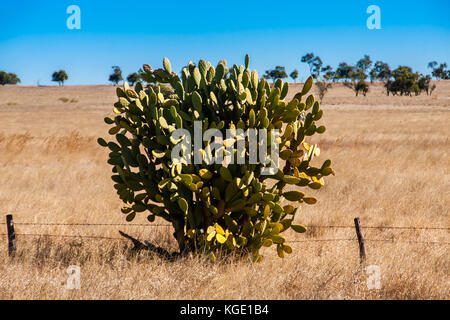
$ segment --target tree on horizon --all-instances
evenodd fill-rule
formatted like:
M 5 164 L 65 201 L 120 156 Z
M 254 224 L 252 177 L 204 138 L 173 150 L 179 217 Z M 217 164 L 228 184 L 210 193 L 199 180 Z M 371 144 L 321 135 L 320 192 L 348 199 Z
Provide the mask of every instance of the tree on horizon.
M 346 80 L 343 85 L 353 90 L 357 97 L 361 91 L 365 97 L 369 89 L 369 85 L 365 81 L 368 77 L 367 73 L 366 73 L 371 64 L 370 58 L 366 55 L 363 59 L 361 59 L 357 62 L 355 66 L 350 66 L 346 67 L 348 71 Z
M 14 73 L 8 73 L 9 79 L 8 84 L 12 84 L 13 85 L 17 84 L 21 82 L 20 78 Z
M 323 67 L 323 62 L 320 57 L 315 55 L 311 52 L 312 53 L 308 53 L 301 57 L 301 62 L 308 64 L 310 71 L 311 76 L 316 79 L 315 84 L 318 90 L 319 94 L 319 101 L 322 102 L 322 101 L 328 90 L 328 89 L 332 88 L 332 84 L 330 81 L 335 78 L 335 73 L 330 65 Z
M 320 57 L 319 56 L 315 56 L 314 53 L 310 52 L 312 53 L 308 53 L 301 57 L 301 62 L 306 63 L 307 63 L 310 69 L 310 72 L 314 79 L 320 78 L 320 74 L 323 63 Z
M 68 80 L 68 76 L 65 70 L 58 70 L 60 71 L 55 71 L 52 75 L 52 81 L 57 82 L 58 82 L 58 85 L 63 86 L 65 80 Z
M 14 85 L 21 82 L 20 78 L 15 74 L 13 73 L 8 73 L 4 71 L 0 71 L 0 85 L 3 85 L 10 84 Z
M 438 62 L 434 61 L 428 63 L 428 68 L 432 69 L 431 75 L 432 75 L 435 79 L 446 80 L 450 79 L 450 70 L 447 70 L 447 63 L 442 63 L 438 64 Z
M 297 80 L 299 74 L 297 69 L 295 69 L 290 73 L 290 77 L 295 81 L 293 82 L 296 82 L 296 78 Z
M 368 71 L 372 65 L 372 60 L 371 60 L 369 55 L 364 55 L 364 57 L 357 61 L 356 66 L 357 68 L 362 70 L 366 75 Z
M 266 70 L 265 74 L 262 76 L 266 79 L 272 79 L 273 83 L 274 82 L 278 79 L 280 79 L 287 78 L 288 76 L 285 70 L 285 67 L 283 66 L 276 66 L 275 69 L 271 70 Z
M 128 82 L 132 85 L 133 85 L 137 82 L 141 80 L 141 76 L 136 72 L 132 73 L 127 76 L 127 82 Z
M 122 72 L 119 66 L 112 66 L 113 72 L 109 77 L 109 81 L 114 83 L 114 85 L 116 85 L 121 81 L 123 80 L 122 76 Z

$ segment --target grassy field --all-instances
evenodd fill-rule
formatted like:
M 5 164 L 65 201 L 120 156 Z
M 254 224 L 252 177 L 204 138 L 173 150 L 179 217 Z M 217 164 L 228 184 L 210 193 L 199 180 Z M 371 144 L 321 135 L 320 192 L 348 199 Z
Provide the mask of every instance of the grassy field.
M 112 105 L 116 100 L 113 86 L 80 86 L 52 87 L 0 86 L 0 213 L 13 213 L 16 224 L 18 252 L 14 260 L 7 259 L 5 235 L 0 236 L 0 299 L 321 299 L 450 299 L 450 247 L 449 230 L 365 229 L 367 264 L 360 267 L 357 241 L 316 241 L 322 239 L 355 239 L 355 231 L 350 228 L 310 228 L 306 234 L 289 234 L 288 238 L 303 241 L 292 243 L 295 252 L 282 260 L 277 257 L 274 248 L 263 251 L 265 258 L 260 264 L 231 258 L 213 264 L 202 257 L 187 257 L 175 262 L 169 262 L 143 254 L 131 256 L 128 242 L 118 240 L 23 236 L 19 234 L 89 235 L 119 238 L 118 229 L 143 239 L 149 239 L 169 248 L 176 249 L 169 231 L 166 227 L 126 226 L 21 226 L 19 222 L 92 223 L 124 223 L 124 216 L 120 212 L 121 203 L 115 194 L 110 177 L 110 166 L 106 164 L 107 152 L 96 144 L 97 137 L 106 137 L 107 127 L 102 118 L 112 114 Z M 313 206 L 305 206 L 297 221 L 306 225 L 353 225 L 353 217 L 360 217 L 362 226 L 405 226 L 450 228 L 450 81 L 439 81 L 432 96 L 421 95 L 417 97 L 386 96 L 382 86 L 374 84 L 366 97 L 355 97 L 350 89 L 340 86 L 331 89 L 323 102 L 324 116 L 322 121 L 328 132 L 314 139 L 322 149 L 321 161 L 331 157 L 336 174 L 317 195 L 319 202 Z M 81 290 L 65 289 L 68 265 L 79 265 L 81 269 Z M 370 275 L 366 271 L 367 265 L 378 265 L 381 272 L 381 289 L 369 289 L 365 283 Z M 146 223 L 145 215 L 140 215 L 132 223 Z M 294 84 L 291 96 L 302 86 Z

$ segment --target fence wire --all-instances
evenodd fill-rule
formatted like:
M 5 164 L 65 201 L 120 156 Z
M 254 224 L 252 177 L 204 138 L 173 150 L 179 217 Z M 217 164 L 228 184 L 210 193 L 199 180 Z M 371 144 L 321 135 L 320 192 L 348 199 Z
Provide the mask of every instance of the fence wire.
M 23 222 L 14 222 L 14 225 L 25 225 L 46 226 L 135 226 L 156 227 L 169 227 L 172 225 L 168 224 L 151 224 L 153 225 L 145 224 L 139 224 L 117 223 L 89 223 L 91 224 L 83 223 L 43 223 Z M 7 223 L 3 222 L 1 224 L 5 225 Z
M 98 236 L 84 235 L 65 235 L 45 234 L 25 233 L 15 233 L 16 236 L 22 236 L 43 237 L 51 237 L 72 238 L 79 238 L 84 239 L 82 238 L 93 239 L 101 239 L 114 240 L 129 241 L 123 238 L 113 237 Z M 7 234 L 1 232 L 0 236 L 7 236 Z
M 72 238 L 77 239 L 91 239 L 108 240 L 112 240 L 129 241 L 123 238 L 113 237 L 98 236 L 82 235 L 67 235 L 45 234 L 23 233 L 16 233 L 16 236 L 48 237 Z M 373 242 L 403 243 L 424 244 L 433 244 L 450 245 L 450 242 L 430 241 L 421 241 L 389 239 L 364 239 L 364 241 Z M 315 239 L 293 240 L 286 240 L 286 243 L 300 243 L 323 242 L 329 242 L 350 241 L 354 241 L 357 239 L 345 238 L 331 238 L 327 239 Z M 0 233 L 0 236 L 8 236 L 4 233 Z
M 395 239 L 396 240 L 390 239 L 368 239 L 364 238 L 364 241 L 373 242 L 379 242 L 400 243 L 404 243 L 425 244 L 434 244 L 449 245 L 450 243 L 450 242 L 430 241 L 418 241 Z M 337 239 L 331 238 L 333 239 L 321 239 L 289 240 L 285 241 L 288 243 L 299 243 L 306 242 L 304 243 L 313 242 L 324 242 L 345 241 L 357 241 L 357 239 Z
M 14 222 L 14 225 L 31 226 L 111 226 L 144 227 L 171 227 L 171 224 L 145 224 L 113 223 L 66 223 L 46 222 L 42 223 L 32 222 Z M 67 238 L 116 240 L 127 241 L 126 239 L 116 237 L 112 237 L 88 235 L 64 235 L 50 234 L 28 233 L 15 233 L 19 236 L 40 237 L 56 237 Z M 450 227 L 427 227 L 405 226 L 363 226 L 363 229 L 374 229 L 387 230 L 391 229 L 406 230 L 450 230 Z M 410 243 L 419 244 L 436 244 L 449 245 L 450 242 L 430 241 L 422 241 L 386 239 L 365 239 L 363 240 L 370 242 Z M 288 243 L 321 242 L 355 241 L 355 238 L 318 238 L 314 239 L 287 240 Z M 311 228 L 348 229 L 352 229 L 356 226 L 348 225 L 310 225 L 306 228 Z M 7 233 L 0 233 L 0 236 L 7 236 Z M 5 225 L 5 222 L 0 222 L 1 225 Z
M 118 223 L 51 223 L 53 222 L 47 223 L 21 222 L 14 222 L 14 225 L 24 225 L 47 226 L 133 226 L 156 227 L 170 227 L 172 224 L 140 224 Z M 361 226 L 365 229 L 394 229 L 417 230 L 450 230 L 450 227 L 428 227 L 406 226 Z M 353 229 L 356 227 L 353 225 L 307 225 L 306 228 L 323 228 L 346 229 Z M 5 222 L 0 222 L 0 224 L 5 225 Z

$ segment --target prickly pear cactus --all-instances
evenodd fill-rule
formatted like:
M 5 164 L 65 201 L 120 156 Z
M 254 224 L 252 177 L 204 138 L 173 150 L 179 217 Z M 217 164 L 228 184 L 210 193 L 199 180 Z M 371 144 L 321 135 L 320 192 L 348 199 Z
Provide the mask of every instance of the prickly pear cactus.
M 301 92 L 297 93 L 291 101 L 285 101 L 290 86 L 279 79 L 272 86 L 255 71 L 248 68 L 249 60 L 246 55 L 245 65 L 228 68 L 224 59 L 215 67 L 201 59 L 197 65 L 190 62 L 181 72 L 181 78 L 172 71 L 170 62 L 166 57 L 163 62 L 164 68 L 154 70 L 148 65 L 143 66 L 143 80 L 150 84 L 146 86 L 138 82 L 133 89 L 125 82 L 123 89 L 117 88 L 118 101 L 114 105 L 115 118 L 105 118 L 105 122 L 111 125 L 109 134 L 115 136 L 115 141 L 107 142 L 101 138 L 97 139 L 100 145 L 110 150 L 108 163 L 112 166 L 114 187 L 125 205 L 121 210 L 126 216 L 126 221 L 132 221 L 137 214 L 148 214 L 147 219 L 152 223 L 158 216 L 172 224 L 180 252 L 207 251 L 214 257 L 215 250 L 250 252 L 256 261 L 262 260 L 260 248 L 275 246 L 280 257 L 293 252 L 282 233 L 290 229 L 302 234 L 307 228 L 293 221 L 299 211 L 301 203 L 314 204 L 316 199 L 299 190 L 320 189 L 324 184 L 324 177 L 333 174 L 330 160 L 326 160 L 321 167 L 312 167 L 309 162 L 320 153 L 318 146 L 306 143 L 305 138 L 325 131 L 325 127 L 316 125 L 323 113 L 313 95 L 307 95 L 314 81 L 311 77 L 306 81 Z M 172 134 L 176 129 L 184 129 L 194 135 L 194 121 L 201 121 L 201 130 L 216 129 L 225 134 L 226 129 L 278 129 L 279 157 L 283 160 L 283 165 L 270 175 L 263 175 L 261 169 L 267 165 L 261 162 L 240 164 L 210 163 L 203 160 L 198 164 L 173 160 L 172 151 L 183 143 L 186 136 L 174 138 Z M 208 154 L 208 141 L 202 143 L 201 155 Z M 184 149 L 184 153 L 194 157 L 192 151 Z M 232 149 L 232 156 L 236 159 L 237 149 Z M 270 141 L 265 147 L 270 150 Z M 290 191 L 284 190 L 288 184 Z

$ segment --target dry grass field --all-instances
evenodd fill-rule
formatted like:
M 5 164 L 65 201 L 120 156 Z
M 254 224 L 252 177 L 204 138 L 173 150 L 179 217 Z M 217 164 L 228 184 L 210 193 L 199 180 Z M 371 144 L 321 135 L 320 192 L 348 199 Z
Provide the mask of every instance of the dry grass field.
M 306 234 L 288 234 L 288 239 L 302 240 L 291 244 L 295 251 L 282 260 L 277 257 L 274 248 L 264 250 L 265 259 L 257 264 L 235 258 L 224 259 L 214 263 L 202 257 L 187 257 L 171 263 L 142 253 L 131 257 L 128 241 L 85 238 L 25 236 L 20 234 L 85 235 L 119 238 L 118 229 L 143 239 L 151 240 L 174 249 L 175 245 L 167 228 L 140 226 L 40 226 L 19 224 L 24 222 L 83 223 L 125 223 L 124 215 L 120 213 L 121 204 L 112 186 L 106 150 L 97 145 L 96 138 L 107 136 L 107 125 L 102 121 L 105 116 L 112 114 L 112 105 L 116 100 L 113 86 L 70 86 L 62 87 L 0 86 L 0 213 L 13 213 L 16 225 L 18 252 L 13 260 L 8 259 L 5 235 L 0 236 L 0 299 L 450 299 L 450 230 L 370 229 L 363 226 L 405 226 L 450 228 L 450 81 L 439 81 L 433 96 L 401 97 L 385 96 L 382 85 L 374 84 L 366 97 L 355 97 L 350 89 L 338 85 L 329 91 L 323 102 L 324 116 L 322 121 L 328 131 L 315 139 L 322 151 L 320 161 L 331 157 L 336 174 L 317 195 L 319 201 L 315 206 L 304 206 L 298 222 L 307 225 L 325 225 L 352 226 L 354 217 L 360 217 L 366 239 L 367 264 L 360 266 L 357 240 L 317 241 L 323 239 L 357 239 L 353 228 L 310 228 Z M 69 264 L 81 267 L 81 290 L 67 290 L 65 286 Z M 369 275 L 365 267 L 370 265 L 379 265 L 381 273 L 381 289 L 369 289 L 366 284 Z M 145 215 L 140 215 L 132 223 L 146 223 Z M 301 85 L 293 85 L 292 96 Z M 6 229 L 3 223 L 0 233 L 5 233 Z

